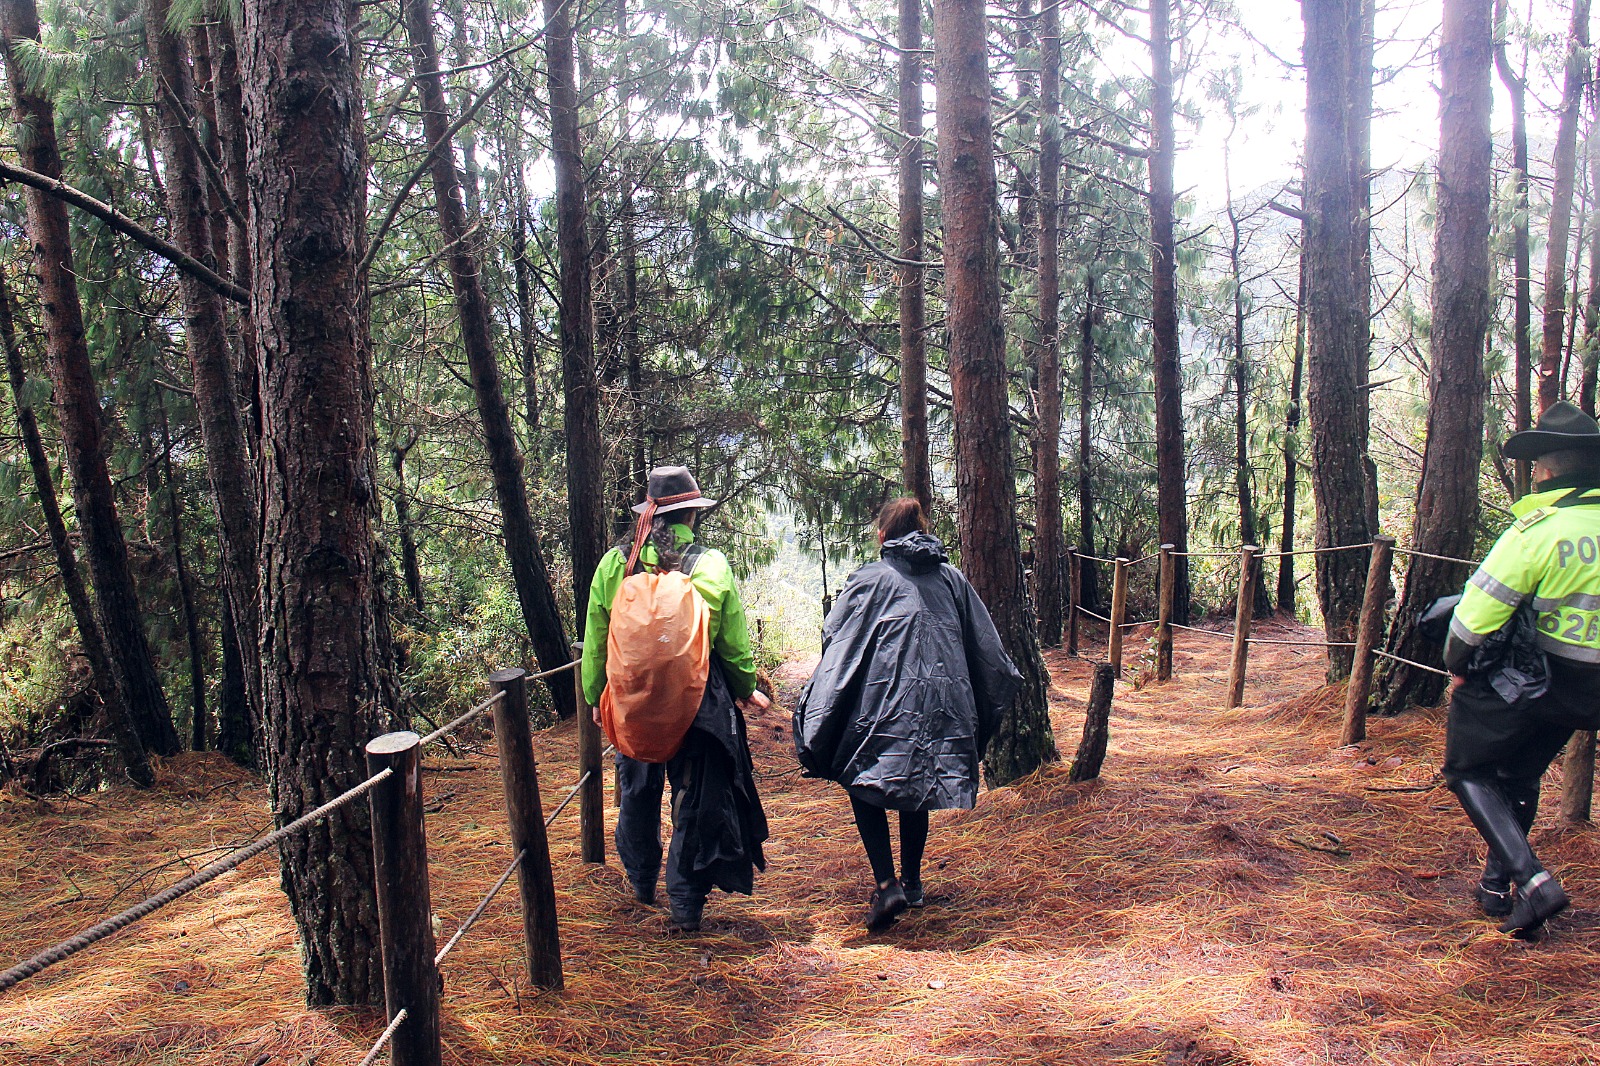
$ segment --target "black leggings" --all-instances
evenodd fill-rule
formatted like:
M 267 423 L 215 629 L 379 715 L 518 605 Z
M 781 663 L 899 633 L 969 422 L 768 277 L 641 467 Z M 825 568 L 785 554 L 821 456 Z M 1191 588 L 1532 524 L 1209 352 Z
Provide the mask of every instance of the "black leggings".
M 877 884 L 883 884 L 895 878 L 895 871 L 886 810 L 851 796 L 854 817 Z M 929 814 L 925 811 L 900 811 L 901 881 L 915 884 L 921 882 L 921 866 L 929 828 Z

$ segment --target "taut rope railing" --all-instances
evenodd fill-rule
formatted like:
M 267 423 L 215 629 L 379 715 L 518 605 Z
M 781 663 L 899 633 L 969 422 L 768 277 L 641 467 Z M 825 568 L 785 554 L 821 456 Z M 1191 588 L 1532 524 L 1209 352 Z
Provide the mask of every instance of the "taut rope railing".
M 429 1066 L 440 1063 L 438 967 L 476 925 L 514 873 L 519 876 L 530 976 L 540 986 L 559 989 L 563 984 L 551 864 L 545 831 L 574 801 L 580 799 L 582 861 L 604 863 L 602 760 L 600 733 L 586 706 L 580 677 L 581 645 L 573 646 L 574 660 L 554 669 L 531 675 L 519 669 L 500 671 L 490 677 L 494 693 L 425 737 L 409 731 L 385 734 L 366 745 L 369 777 L 310 812 L 234 851 L 166 889 L 1 973 L 1 993 L 172 903 L 365 795 L 372 812 L 377 897 L 389 1022 L 358 1066 L 372 1066 L 387 1047 L 396 1062 Z M 420 778 L 422 749 L 492 711 L 515 857 L 441 950 L 433 951 L 432 913 Z M 541 814 L 525 683 L 573 670 L 577 696 L 580 776 L 547 818 Z

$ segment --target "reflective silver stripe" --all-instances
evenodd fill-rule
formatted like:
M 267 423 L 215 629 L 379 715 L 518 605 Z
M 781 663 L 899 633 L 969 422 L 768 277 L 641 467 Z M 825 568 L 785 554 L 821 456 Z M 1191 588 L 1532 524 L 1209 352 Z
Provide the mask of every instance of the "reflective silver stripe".
M 1541 632 L 1538 635 L 1538 643 L 1549 654 L 1570 661 L 1593 664 L 1600 663 L 1600 648 L 1577 645 L 1565 642 L 1549 634 Z
M 1481 567 L 1472 576 L 1469 583 L 1503 604 L 1514 607 L 1520 605 L 1526 595 L 1499 581 Z
M 1476 633 L 1469 629 L 1459 618 L 1452 616 L 1449 630 L 1451 636 L 1470 646 L 1476 647 L 1484 642 L 1488 635 Z
M 1565 607 L 1588 611 L 1600 610 L 1600 594 L 1584 593 L 1573 593 L 1559 599 L 1555 598 L 1536 597 L 1533 601 L 1534 609 L 1540 613 L 1545 613 Z

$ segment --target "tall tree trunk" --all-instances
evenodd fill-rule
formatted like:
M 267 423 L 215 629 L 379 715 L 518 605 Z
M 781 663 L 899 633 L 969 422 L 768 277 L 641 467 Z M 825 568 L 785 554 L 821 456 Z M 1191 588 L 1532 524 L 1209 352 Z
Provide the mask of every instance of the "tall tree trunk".
M 1528 180 L 1529 153 L 1526 114 L 1526 82 L 1513 71 L 1506 50 L 1507 0 L 1496 0 L 1496 44 L 1494 52 L 1495 66 L 1510 98 L 1513 169 L 1512 237 L 1513 241 L 1514 397 L 1514 430 L 1521 431 L 1532 427 L 1531 269 Z M 1514 465 L 1514 487 L 1517 496 L 1525 495 L 1530 489 L 1531 463 L 1518 459 Z
M 929 449 L 926 375 L 925 269 L 921 266 L 925 253 L 922 167 L 924 130 L 922 0 L 900 0 L 898 26 L 899 66 L 899 114 L 901 142 L 897 158 L 899 193 L 899 283 L 900 385 L 903 487 L 908 494 L 918 497 L 927 513 L 933 508 Z
M 1296 302 L 1294 345 L 1289 396 L 1285 421 L 1283 499 L 1277 591 L 1277 609 L 1293 618 L 1297 612 L 1294 555 L 1288 554 L 1294 551 L 1296 523 L 1296 498 L 1299 467 L 1298 458 L 1300 443 L 1299 436 L 1302 411 L 1302 389 L 1306 343 L 1306 318 L 1305 311 L 1307 266 L 1303 227 Z
M 533 268 L 527 257 L 529 218 L 527 195 L 522 174 L 522 158 L 519 144 L 512 150 L 512 187 L 516 202 L 513 210 L 512 259 L 518 318 L 518 335 L 522 382 L 525 429 L 525 451 L 537 459 L 542 458 L 538 380 L 538 351 L 534 320 L 534 304 L 532 292 Z
M 1568 242 L 1574 198 L 1578 114 L 1589 79 L 1588 53 L 1590 0 L 1573 0 L 1569 50 L 1566 62 L 1563 101 L 1559 115 L 1553 164 L 1554 171 L 1544 285 L 1542 350 L 1539 368 L 1539 396 L 1541 412 L 1562 398 L 1561 374 L 1566 295 Z
M 1350 505 L 1369 496 L 1367 439 L 1369 331 L 1363 221 L 1367 183 L 1355 178 L 1371 115 L 1360 108 L 1355 76 L 1366 7 L 1360 0 L 1303 0 L 1308 103 L 1304 209 L 1306 217 L 1308 368 L 1307 394 L 1312 435 L 1312 484 L 1317 506 L 1316 545 L 1321 548 L 1368 544 L 1375 532 L 1367 508 Z M 1369 553 L 1365 549 L 1323 553 L 1316 557 L 1318 594 L 1329 642 L 1352 642 L 1363 597 Z M 1328 678 L 1334 682 L 1348 675 L 1352 656 L 1346 648 L 1328 649 Z
M 1588 160 L 1591 187 L 1596 190 L 1591 228 L 1589 278 L 1584 310 L 1583 355 L 1578 397 L 1581 408 L 1592 417 L 1595 413 L 1597 384 L 1597 373 L 1600 369 L 1600 151 L 1596 150 L 1596 137 L 1592 134 L 1588 146 Z
M 372 518 L 376 481 L 372 454 L 373 392 L 359 265 L 364 242 L 365 160 L 352 5 L 345 0 L 244 0 L 239 69 L 246 96 L 253 281 L 251 311 L 261 368 L 265 467 L 262 543 L 262 650 L 269 784 L 275 820 L 284 824 L 366 778 L 362 746 L 393 723 L 383 675 L 390 653 L 378 600 Z M 282 879 L 300 934 L 310 1004 L 380 1003 L 383 997 L 377 923 L 372 897 L 373 858 L 367 805 L 355 802 L 279 845 Z
M 227 340 L 223 299 L 211 288 L 184 271 L 177 276 L 185 311 L 185 341 L 192 373 L 194 399 L 203 437 L 210 484 L 217 505 L 225 590 L 229 598 L 244 660 L 247 695 L 252 708 L 260 706 L 259 527 L 260 513 L 255 474 L 238 405 L 234 367 Z M 168 30 L 169 0 L 144 0 L 147 45 L 154 72 L 161 150 L 167 173 L 168 208 L 175 242 L 182 251 L 215 268 L 210 206 L 205 196 L 206 179 L 196 148 L 184 129 L 184 116 L 196 113 L 193 89 L 181 39 Z
M 1079 405 L 1078 466 L 1079 553 L 1095 554 L 1095 520 L 1092 470 L 1093 458 L 1092 414 L 1093 408 L 1093 382 L 1096 352 L 1094 329 L 1097 313 L 1095 276 L 1092 269 L 1087 272 L 1084 311 L 1079 323 Z M 1084 558 L 1079 561 L 1080 575 L 1079 593 L 1082 606 L 1092 610 L 1099 606 L 1096 564 Z
M 1491 316 L 1489 232 L 1492 177 L 1491 104 L 1492 21 L 1490 0 L 1446 0 L 1440 47 L 1441 123 L 1426 443 L 1411 540 L 1419 551 L 1455 557 L 1472 557 L 1479 509 L 1478 479 L 1487 391 L 1483 354 Z M 1433 599 L 1461 588 L 1471 568 L 1413 555 L 1386 644 L 1390 654 L 1424 662 L 1432 646 L 1416 632 L 1416 620 Z M 1413 704 L 1431 705 L 1441 697 L 1445 679 L 1384 658 L 1375 672 L 1376 707 L 1394 714 Z
M 1152 324 L 1155 400 L 1158 529 L 1160 542 L 1172 544 L 1179 553 L 1187 552 L 1187 491 L 1183 432 L 1182 379 L 1178 323 L 1174 226 L 1174 172 L 1175 150 L 1173 87 L 1169 17 L 1170 0 L 1150 0 L 1152 69 L 1151 136 L 1149 164 L 1152 247 Z M 1173 618 L 1180 623 L 1187 623 L 1190 598 L 1187 556 L 1180 554 L 1173 560 L 1175 589 Z
M 148 644 L 107 464 L 104 417 L 89 355 L 72 254 L 66 204 L 46 193 L 30 188 L 25 193 L 28 230 L 41 297 L 51 376 L 77 513 L 112 668 L 145 746 L 159 755 L 176 755 L 181 746 Z M 5 0 L 0 5 L 0 33 L 14 97 L 16 120 L 26 133 L 19 139 L 23 163 L 30 169 L 56 179 L 62 178 L 52 102 L 31 85 L 16 55 L 15 41 L 39 38 L 35 0 Z
M 185 550 L 181 500 L 176 483 L 175 470 L 171 455 L 171 436 L 164 404 L 158 394 L 157 398 L 162 436 L 162 462 L 164 486 L 167 501 L 173 563 L 178 586 L 188 652 L 191 693 L 191 751 L 205 751 L 209 745 L 208 714 L 206 696 L 205 653 L 196 606 L 193 581 Z
M 246 222 L 245 227 L 230 217 L 228 232 L 229 276 L 239 285 L 250 287 L 249 197 L 246 179 L 245 136 L 236 38 L 229 4 L 218 1 L 208 19 L 207 29 L 214 59 L 215 103 L 222 164 L 227 190 Z M 233 341 L 238 385 L 236 391 L 252 456 L 261 434 L 258 371 L 253 332 L 245 314 L 233 309 L 230 319 L 231 337 Z
M 84 652 L 93 673 L 93 683 L 107 714 L 108 725 L 130 778 L 141 788 L 151 785 L 154 779 L 140 735 L 130 715 L 117 676 L 113 670 L 88 592 L 83 583 L 59 506 L 48 460 L 32 408 L 25 398 L 26 375 L 12 311 L 12 297 L 4 276 L 0 273 L 0 342 L 3 346 L 7 373 L 20 433 L 63 586 Z
M 490 331 L 491 309 L 481 281 L 480 259 L 469 234 L 452 147 L 446 145 L 432 157 L 431 175 L 442 240 L 451 250 L 448 261 L 463 346 L 465 351 L 501 515 L 507 553 L 527 629 L 542 671 L 553 670 L 569 660 L 570 646 L 549 580 L 527 498 L 522 457 L 501 387 L 498 362 Z M 435 145 L 447 135 L 449 121 L 439 70 L 429 0 L 407 0 L 406 14 L 426 140 Z M 576 710 L 571 683 L 559 675 L 546 681 L 557 714 L 567 718 Z M 596 499 L 602 485 L 594 484 Z
M 1226 214 L 1230 225 L 1229 266 L 1232 289 L 1233 335 L 1233 385 L 1235 396 L 1235 479 L 1242 544 L 1260 545 L 1256 507 L 1251 481 L 1252 471 L 1249 449 L 1249 399 L 1250 393 L 1248 351 L 1245 333 L 1247 319 L 1245 303 L 1241 226 L 1232 194 L 1230 159 L 1224 158 L 1224 179 L 1226 194 Z M 1270 612 L 1271 605 L 1267 595 L 1263 566 L 1254 567 L 1253 614 L 1263 616 Z
M 391 445 L 391 465 L 396 477 L 395 499 L 396 523 L 401 543 L 402 570 L 408 594 L 415 609 L 419 614 L 425 611 L 425 599 L 410 508 L 410 499 L 405 466 L 407 455 L 418 439 L 414 430 L 407 443 Z
M 1062 417 L 1059 306 L 1059 250 L 1061 147 L 1060 142 L 1060 75 L 1061 53 L 1058 5 L 1047 0 L 1040 20 L 1041 100 L 1039 167 L 1039 332 L 1036 412 L 1034 561 L 1040 640 L 1046 646 L 1059 646 L 1062 636 L 1060 561 L 1063 553 L 1062 512 L 1060 493 L 1060 438 Z
M 555 169 L 560 277 L 560 327 L 567 455 L 568 509 L 576 617 L 581 621 L 586 615 L 589 588 L 594 570 L 606 547 L 604 458 L 599 431 L 599 385 L 594 351 L 587 194 L 583 166 L 574 57 L 573 9 L 570 0 L 544 0 L 545 42 L 551 125 L 551 152 Z
M 216 748 L 237 765 L 253 769 L 257 764 L 256 727 L 253 721 L 246 688 L 244 658 L 240 646 L 240 638 L 233 620 L 232 610 L 224 590 L 220 597 L 222 672 L 217 697 L 217 735 Z
M 628 123 L 623 121 L 621 132 L 620 257 L 623 304 L 621 315 L 621 337 L 626 363 L 626 385 L 631 417 L 628 466 L 630 485 L 623 504 L 632 504 L 643 497 L 647 489 L 646 443 L 648 435 L 648 408 L 646 402 L 642 344 L 640 332 L 639 277 L 637 238 L 637 209 L 635 201 L 638 165 Z M 618 80 L 620 113 L 625 116 L 632 112 L 632 70 L 625 70 Z M 617 0 L 616 16 L 619 38 L 631 42 L 627 0 Z
M 1015 510 L 1016 495 L 999 279 L 998 210 L 984 0 L 937 0 L 935 11 L 935 59 L 940 186 L 944 196 L 944 249 L 958 496 L 957 524 L 963 570 L 991 613 L 1005 645 L 1024 677 L 1023 688 L 989 745 L 985 758 L 986 775 L 994 785 L 1011 782 L 1057 757 L 1046 701 L 1047 681 L 1024 583 Z

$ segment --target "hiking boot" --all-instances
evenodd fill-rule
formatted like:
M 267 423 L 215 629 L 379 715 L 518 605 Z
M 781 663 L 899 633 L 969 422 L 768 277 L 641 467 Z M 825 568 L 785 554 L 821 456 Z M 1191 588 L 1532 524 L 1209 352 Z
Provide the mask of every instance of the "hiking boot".
M 920 880 L 916 881 L 905 879 L 901 883 L 903 893 L 908 907 L 914 909 L 919 909 L 926 906 L 926 899 L 924 890 Z
M 875 888 L 870 899 L 865 921 L 868 931 L 879 932 L 888 929 L 908 907 L 908 900 L 898 879 L 893 879 L 884 887 Z
M 1546 871 L 1541 871 L 1518 889 L 1510 916 L 1499 928 L 1501 932 L 1509 933 L 1521 939 L 1531 939 L 1534 933 L 1549 919 L 1567 908 L 1570 904 L 1569 897 L 1556 879 Z
M 669 930 L 682 933 L 691 933 L 699 931 L 701 927 L 702 905 L 689 907 L 672 902 L 668 922 Z
M 1512 889 L 1508 883 L 1495 883 L 1485 880 L 1477 885 L 1474 895 L 1483 915 L 1490 918 L 1499 917 L 1504 918 L 1512 913 L 1514 902 Z
M 634 882 L 632 886 L 634 897 L 636 901 L 646 906 L 654 907 L 657 901 L 656 886 L 652 884 L 647 886 Z

